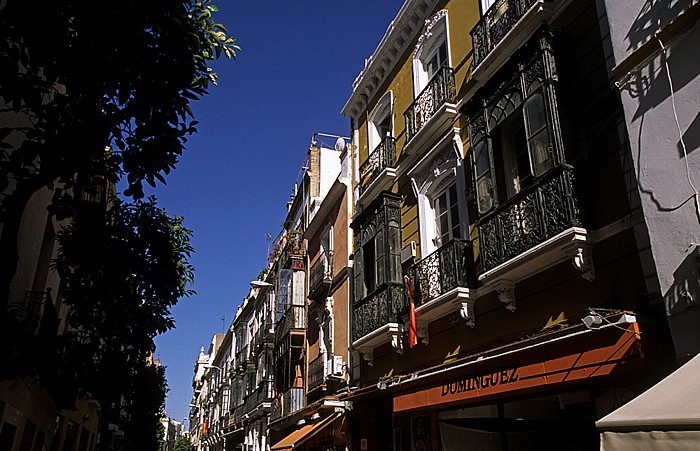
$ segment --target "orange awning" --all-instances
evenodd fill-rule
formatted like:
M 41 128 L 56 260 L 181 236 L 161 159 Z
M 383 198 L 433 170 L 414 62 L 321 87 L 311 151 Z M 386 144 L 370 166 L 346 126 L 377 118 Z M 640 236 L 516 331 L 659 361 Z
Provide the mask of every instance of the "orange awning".
M 291 450 L 297 447 L 320 431 L 342 415 L 342 413 L 338 412 L 330 415 L 317 423 L 304 425 L 287 436 L 271 447 L 271 451 L 284 450 Z

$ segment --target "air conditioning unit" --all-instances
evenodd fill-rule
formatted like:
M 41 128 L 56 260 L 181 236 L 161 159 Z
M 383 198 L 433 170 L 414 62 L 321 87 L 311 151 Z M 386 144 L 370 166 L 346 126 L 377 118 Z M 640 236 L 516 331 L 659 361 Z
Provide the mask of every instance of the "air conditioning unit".
M 409 244 L 402 248 L 401 253 L 401 262 L 402 264 L 409 260 L 412 260 L 416 255 L 416 245 L 415 241 L 411 241 Z
M 342 377 L 344 375 L 345 367 L 344 361 L 342 356 L 333 356 L 332 375 L 335 376 L 340 376 Z

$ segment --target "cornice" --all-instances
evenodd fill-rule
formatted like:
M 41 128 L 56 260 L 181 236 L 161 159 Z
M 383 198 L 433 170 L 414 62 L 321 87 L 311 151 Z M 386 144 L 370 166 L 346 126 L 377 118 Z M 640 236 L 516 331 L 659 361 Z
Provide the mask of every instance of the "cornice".
M 377 48 L 371 56 L 365 60 L 365 66 L 353 83 L 353 92 L 341 112 L 344 116 L 356 119 L 361 112 L 365 110 L 369 101 L 376 95 L 379 88 L 394 68 L 398 60 L 410 48 L 409 46 L 418 33 L 422 32 L 432 12 L 439 0 L 407 0 L 404 4 L 388 28 Z

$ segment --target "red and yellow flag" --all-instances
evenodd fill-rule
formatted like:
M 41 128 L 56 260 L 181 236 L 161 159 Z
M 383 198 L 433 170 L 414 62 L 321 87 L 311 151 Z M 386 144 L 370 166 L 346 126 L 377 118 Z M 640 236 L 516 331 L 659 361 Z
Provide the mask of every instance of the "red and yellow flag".
M 406 287 L 407 292 L 409 301 L 409 347 L 411 348 L 417 344 L 417 329 L 416 324 L 415 303 L 414 292 L 412 282 L 408 276 L 404 276 L 404 283 Z

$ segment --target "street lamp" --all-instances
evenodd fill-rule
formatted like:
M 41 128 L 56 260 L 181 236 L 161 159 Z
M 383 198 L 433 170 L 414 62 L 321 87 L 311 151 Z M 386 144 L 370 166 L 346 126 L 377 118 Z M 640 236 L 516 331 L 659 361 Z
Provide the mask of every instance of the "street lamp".
M 273 285 L 273 284 L 263 281 L 259 280 L 255 280 L 250 282 L 250 285 L 255 288 L 270 287 L 274 286 Z

